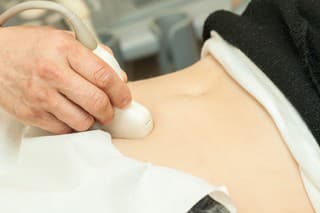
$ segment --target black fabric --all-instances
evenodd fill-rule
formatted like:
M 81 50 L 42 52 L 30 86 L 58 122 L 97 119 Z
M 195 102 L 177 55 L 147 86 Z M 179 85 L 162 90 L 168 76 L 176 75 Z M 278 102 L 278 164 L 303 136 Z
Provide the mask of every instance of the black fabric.
M 253 0 L 241 16 L 236 15 L 226 11 L 219 11 L 210 15 L 205 24 L 203 36 L 204 40 L 209 39 L 211 30 L 215 30 L 227 41 L 242 50 L 278 87 L 295 107 L 303 118 L 317 140 L 319 145 L 320 139 L 320 34 L 320 0 Z
M 208 195 L 209 196 L 206 196 L 202 199 L 189 211 L 186 213 L 230 213 L 223 205 L 216 201 Z

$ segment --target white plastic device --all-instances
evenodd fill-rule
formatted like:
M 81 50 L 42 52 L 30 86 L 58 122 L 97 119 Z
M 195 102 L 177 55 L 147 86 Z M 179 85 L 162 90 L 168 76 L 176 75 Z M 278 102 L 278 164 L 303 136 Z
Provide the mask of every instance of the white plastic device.
M 153 120 L 151 114 L 147 108 L 137 102 L 132 101 L 130 105 L 124 109 L 119 109 L 115 108 L 115 114 L 113 120 L 108 125 L 102 126 L 98 126 L 109 132 L 113 137 L 120 138 L 128 138 L 126 139 L 140 138 L 144 137 L 149 134 L 153 127 Z M 122 79 L 120 66 L 114 57 L 108 52 L 104 49 L 98 45 L 98 46 L 93 52 L 110 66 L 118 75 Z
M 115 58 L 108 52 L 98 45 L 96 39 L 78 17 L 70 10 L 57 3 L 46 1 L 28 1 L 15 5 L 0 15 L 0 27 L 10 18 L 23 11 L 31 9 L 45 9 L 52 10 L 61 14 L 66 19 L 67 19 L 73 28 L 77 39 L 85 46 L 90 49 L 113 69 L 121 79 L 121 69 Z M 124 109 L 115 109 L 114 119 L 108 125 L 104 126 L 97 124 L 95 126 L 107 131 L 115 138 L 133 139 L 142 138 L 148 135 L 153 128 L 153 121 L 152 116 L 148 109 L 142 105 L 134 101 L 130 105 Z

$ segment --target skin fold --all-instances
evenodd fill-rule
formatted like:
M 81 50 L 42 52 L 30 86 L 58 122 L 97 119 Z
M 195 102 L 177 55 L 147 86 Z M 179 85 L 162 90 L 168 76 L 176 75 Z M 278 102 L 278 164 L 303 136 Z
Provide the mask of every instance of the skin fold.
M 297 165 L 286 146 L 272 119 L 263 107 L 231 78 L 212 56 L 208 56 L 194 65 L 183 70 L 172 74 L 128 84 L 135 99 L 150 109 L 154 117 L 155 127 L 152 133 L 146 138 L 139 140 L 127 140 L 115 139 L 114 143 L 121 152 L 129 157 L 180 170 L 201 178 L 214 185 L 226 185 L 239 212 L 275 212 L 302 213 L 313 212 L 302 182 Z

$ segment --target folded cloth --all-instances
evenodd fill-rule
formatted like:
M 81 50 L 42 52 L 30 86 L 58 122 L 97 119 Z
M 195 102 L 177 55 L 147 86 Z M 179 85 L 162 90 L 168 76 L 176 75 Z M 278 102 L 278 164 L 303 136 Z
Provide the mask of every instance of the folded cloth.
M 204 40 L 210 39 L 210 33 L 213 29 L 220 34 L 223 38 L 238 48 L 252 60 L 280 89 L 295 107 L 303 118 L 320 145 L 320 40 L 320 1 L 310 0 L 252 0 L 245 12 L 240 16 L 224 11 L 216 12 L 210 15 L 205 24 L 203 36 Z
M 125 157 L 116 148 L 113 144 L 109 133 L 99 130 L 63 135 L 51 135 L 36 128 L 29 127 L 25 128 L 5 114 L 0 113 L 0 119 L 0 176 L 0 212 L 17 213 L 23 212 L 30 213 L 81 213 L 96 212 L 129 213 L 186 213 L 198 202 L 209 194 L 213 195 L 215 201 L 229 208 L 231 213 L 235 211 L 228 197 L 228 193 L 225 187 L 215 187 L 196 177 L 171 169 L 157 166 Z

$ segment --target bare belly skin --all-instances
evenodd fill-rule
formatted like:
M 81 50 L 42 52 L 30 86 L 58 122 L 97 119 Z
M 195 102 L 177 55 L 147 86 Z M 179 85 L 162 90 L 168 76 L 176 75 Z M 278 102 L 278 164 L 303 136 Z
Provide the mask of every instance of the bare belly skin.
M 272 119 L 262 106 L 236 83 L 212 57 L 208 56 L 193 66 L 173 74 L 147 80 L 130 83 L 130 87 L 136 100 L 142 103 L 150 109 L 155 121 L 155 128 L 149 136 L 140 140 L 113 140 L 119 150 L 127 156 L 147 162 L 180 170 L 201 178 L 215 185 L 227 185 L 232 198 L 240 212 L 305 213 L 314 212 L 304 189 L 297 165 L 282 139 Z

